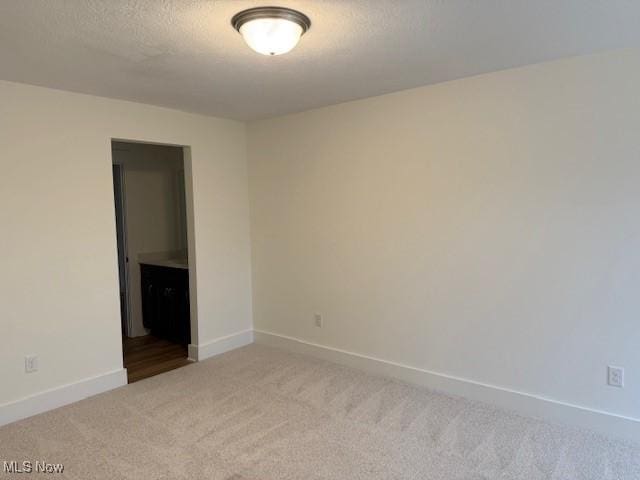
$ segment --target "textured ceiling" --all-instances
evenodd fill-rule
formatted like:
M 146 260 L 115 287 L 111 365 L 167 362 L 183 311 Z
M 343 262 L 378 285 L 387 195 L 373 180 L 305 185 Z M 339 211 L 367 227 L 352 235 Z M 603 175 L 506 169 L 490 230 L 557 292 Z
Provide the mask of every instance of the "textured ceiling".
M 569 56 L 640 45 L 640 0 L 285 0 L 279 1 L 217 0 L 0 0 L 0 79 L 8 80 L 165 106 L 183 110 L 242 120 L 262 118 L 487 72 Z M 312 28 L 292 53 L 278 57 L 265 57 L 252 52 L 230 25 L 231 16 L 244 8 L 271 4 L 287 6 L 304 11 L 312 20 Z

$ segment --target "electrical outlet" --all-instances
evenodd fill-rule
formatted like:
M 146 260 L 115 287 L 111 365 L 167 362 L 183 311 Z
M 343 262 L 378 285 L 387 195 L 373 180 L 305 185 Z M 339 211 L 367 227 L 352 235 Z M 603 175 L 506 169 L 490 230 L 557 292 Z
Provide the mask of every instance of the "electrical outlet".
M 323 319 L 321 314 L 316 313 L 314 316 L 314 323 L 316 327 L 321 328 L 322 328 L 323 324 Z
M 37 355 L 30 355 L 25 357 L 25 372 L 28 373 L 32 373 L 37 371 L 38 369 L 38 359 Z
M 611 386 L 620 388 L 624 387 L 624 368 L 615 366 L 608 366 L 608 385 Z

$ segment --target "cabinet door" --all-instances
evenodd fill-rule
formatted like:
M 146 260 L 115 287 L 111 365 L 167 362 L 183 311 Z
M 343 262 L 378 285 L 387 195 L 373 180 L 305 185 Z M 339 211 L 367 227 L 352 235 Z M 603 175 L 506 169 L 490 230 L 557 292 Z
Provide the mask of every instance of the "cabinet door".
M 160 290 L 158 297 L 158 316 L 160 327 L 157 331 L 157 335 L 170 341 L 179 342 L 179 336 L 177 335 L 178 321 L 177 300 L 178 290 L 176 286 L 170 282 L 164 282 Z
M 142 304 L 143 324 L 146 329 L 155 329 L 154 320 L 157 316 L 156 305 L 157 285 L 154 278 L 153 271 L 150 267 L 141 264 L 141 294 Z

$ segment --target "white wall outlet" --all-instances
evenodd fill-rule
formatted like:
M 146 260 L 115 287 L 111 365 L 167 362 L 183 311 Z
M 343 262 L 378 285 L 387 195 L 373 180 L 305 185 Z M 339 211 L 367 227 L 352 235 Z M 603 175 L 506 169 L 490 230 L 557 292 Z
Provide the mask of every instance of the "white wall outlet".
M 315 314 L 314 315 L 314 323 L 316 327 L 321 328 L 322 328 L 323 324 L 323 319 L 321 314 L 317 313 Z
M 25 357 L 25 372 L 28 373 L 36 372 L 38 369 L 38 359 L 37 355 L 30 355 Z
M 621 388 L 624 387 L 624 368 L 615 366 L 608 366 L 608 385 Z

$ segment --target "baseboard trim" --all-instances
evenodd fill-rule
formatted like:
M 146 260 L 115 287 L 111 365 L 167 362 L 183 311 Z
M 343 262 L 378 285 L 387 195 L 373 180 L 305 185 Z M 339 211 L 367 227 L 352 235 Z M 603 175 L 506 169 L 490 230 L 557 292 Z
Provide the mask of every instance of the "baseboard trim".
M 388 376 L 445 393 L 467 398 L 497 406 L 523 415 L 594 431 L 611 436 L 640 443 L 640 419 L 622 416 L 531 394 L 426 370 L 348 351 L 309 342 L 297 338 L 260 330 L 254 330 L 255 342 L 313 356 L 319 358 L 381 375 Z
M 27 397 L 0 405 L 0 426 L 8 424 L 25 418 L 70 404 L 94 395 L 114 389 L 127 384 L 127 370 L 123 368 L 97 376 L 85 379 L 41 392 Z
M 190 344 L 188 347 L 188 358 L 193 361 L 201 361 L 214 356 L 219 355 L 228 351 L 248 345 L 254 342 L 253 330 L 249 329 L 226 336 L 218 338 L 202 344 L 196 345 Z

